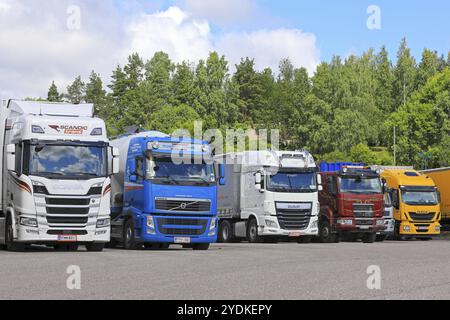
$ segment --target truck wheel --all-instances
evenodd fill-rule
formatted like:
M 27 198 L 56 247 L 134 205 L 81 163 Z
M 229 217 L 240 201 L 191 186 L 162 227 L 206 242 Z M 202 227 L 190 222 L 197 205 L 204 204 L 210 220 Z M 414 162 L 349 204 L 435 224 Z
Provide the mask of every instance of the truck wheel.
M 21 243 L 14 242 L 13 237 L 13 231 L 12 222 L 10 216 L 8 216 L 6 223 L 5 244 L 6 248 L 8 251 L 17 252 L 24 252 L 26 247 L 26 245 Z
M 363 242 L 364 243 L 368 243 L 366 244 L 373 243 L 374 243 L 376 239 L 376 233 L 366 233 L 368 234 L 364 234 L 362 238 Z
M 105 243 L 92 243 L 87 245 L 86 244 L 86 248 L 88 252 L 102 252 L 105 246 Z
M 135 239 L 135 232 L 134 223 L 132 218 L 129 218 L 126 222 L 124 226 L 123 241 L 124 248 L 127 250 L 137 250 L 141 248 L 141 245 L 138 244 Z
M 249 220 L 247 227 L 247 240 L 251 243 L 259 243 L 261 242 L 261 238 L 258 234 L 258 227 L 257 220 L 254 218 L 253 218 Z
M 233 242 L 233 230 L 232 225 L 228 220 L 227 222 L 226 220 L 221 222 L 219 227 L 218 242 L 221 243 L 229 243 Z
M 209 250 L 210 246 L 210 244 L 208 243 L 204 243 L 200 244 L 194 244 L 192 248 L 193 248 L 194 251 L 205 251 Z
M 376 242 L 383 242 L 387 240 L 388 236 L 386 235 L 377 235 L 376 238 Z
M 300 244 L 308 244 L 312 242 L 313 238 L 312 236 L 304 236 L 300 238 L 296 241 Z
M 325 243 L 334 243 L 336 239 L 336 237 L 332 232 L 331 227 L 328 221 L 323 219 L 319 225 L 319 232 L 320 242 Z

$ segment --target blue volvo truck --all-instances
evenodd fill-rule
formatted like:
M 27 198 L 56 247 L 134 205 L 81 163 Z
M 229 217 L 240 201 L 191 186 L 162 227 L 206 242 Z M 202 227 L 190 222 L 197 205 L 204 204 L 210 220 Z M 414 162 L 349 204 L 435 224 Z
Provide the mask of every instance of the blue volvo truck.
M 155 249 L 167 249 L 172 243 L 196 250 L 208 250 L 211 243 L 217 242 L 217 186 L 219 182 L 225 183 L 212 160 L 212 154 L 208 142 L 183 138 L 175 138 L 157 131 L 150 131 L 122 137 L 110 143 L 121 151 L 121 170 L 112 182 L 112 203 L 111 246 L 123 245 L 124 249 L 139 249 L 143 247 Z

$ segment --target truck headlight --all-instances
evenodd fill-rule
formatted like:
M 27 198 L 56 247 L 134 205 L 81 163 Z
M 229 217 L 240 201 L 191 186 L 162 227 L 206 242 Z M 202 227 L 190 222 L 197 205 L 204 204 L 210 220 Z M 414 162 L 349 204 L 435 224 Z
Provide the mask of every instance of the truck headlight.
M 278 228 L 278 226 L 276 222 L 269 220 L 265 220 L 266 225 L 270 228 Z
M 155 225 L 153 216 L 149 216 L 151 215 L 147 216 L 146 222 L 146 226 L 151 229 L 155 229 Z
M 384 226 L 385 225 L 385 221 L 381 219 L 380 219 L 378 220 L 377 221 L 377 226 Z
M 411 230 L 410 226 L 404 226 L 403 228 L 404 232 L 410 232 Z
M 215 218 L 211 219 L 210 230 L 212 230 L 216 229 L 217 224 L 217 220 L 218 219 Z
M 38 227 L 38 222 L 36 218 L 31 218 L 21 217 L 20 220 L 20 225 L 30 227 Z
M 440 232 L 441 231 L 441 227 L 440 226 L 436 226 L 435 228 L 435 232 Z
M 97 222 L 96 227 L 99 228 L 104 228 L 109 227 L 111 222 L 110 219 L 111 218 L 106 218 L 108 219 L 99 219 Z
M 313 221 L 310 226 L 311 229 L 317 229 L 318 227 L 318 221 L 316 220 L 317 221 Z

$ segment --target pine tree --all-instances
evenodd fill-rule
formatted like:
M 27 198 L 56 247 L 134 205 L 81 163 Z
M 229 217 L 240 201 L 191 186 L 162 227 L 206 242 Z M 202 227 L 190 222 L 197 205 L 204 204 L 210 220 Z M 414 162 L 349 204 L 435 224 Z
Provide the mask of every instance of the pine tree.
M 437 74 L 439 67 L 439 59 L 437 53 L 427 49 L 425 49 L 422 54 L 422 59 L 419 65 L 417 72 L 416 85 L 415 89 L 419 89 L 426 84 L 427 80 Z
M 103 87 L 103 83 L 100 75 L 92 71 L 89 78 L 89 82 L 86 86 L 85 102 L 89 103 L 93 103 L 95 107 L 95 115 L 106 116 L 105 112 L 106 102 L 107 101 L 106 96 L 106 92 Z
M 376 58 L 376 66 L 375 75 L 378 83 L 376 89 L 375 95 L 377 107 L 381 110 L 388 114 L 394 111 L 393 89 L 394 81 L 394 74 L 392 68 L 392 64 L 389 58 L 388 52 L 385 46 L 383 46 L 380 51 Z
M 71 85 L 68 86 L 67 91 L 68 92 L 67 96 L 69 101 L 74 104 L 79 104 L 83 102 L 84 101 L 85 83 L 82 81 L 81 76 L 78 76 Z
M 397 107 L 406 104 L 408 99 L 412 94 L 415 88 L 416 70 L 416 63 L 414 59 L 411 55 L 410 49 L 407 45 L 405 37 L 401 42 L 400 47 L 398 51 L 397 58 L 398 58 L 396 67 L 394 72 L 395 76 L 394 87 L 394 97 Z
M 52 84 L 49 89 L 48 94 L 47 100 L 51 102 L 59 102 L 60 100 L 60 95 L 54 81 L 53 80 Z

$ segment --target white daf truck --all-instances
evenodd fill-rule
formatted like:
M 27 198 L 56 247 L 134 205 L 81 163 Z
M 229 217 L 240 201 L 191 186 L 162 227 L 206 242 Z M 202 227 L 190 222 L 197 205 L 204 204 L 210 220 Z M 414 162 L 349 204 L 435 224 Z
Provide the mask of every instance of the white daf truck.
M 88 251 L 102 251 L 105 244 L 110 241 L 110 197 L 111 185 L 110 176 L 118 171 L 119 167 L 118 151 L 109 146 L 104 121 L 93 116 L 93 104 L 72 105 L 10 100 L 1 102 L 0 119 L 0 144 L 2 148 L 0 166 L 2 182 L 0 186 L 0 244 L 12 251 L 23 251 L 27 245 L 35 244 L 52 246 L 60 250 L 77 250 L 79 245 L 85 245 Z
M 288 152 L 258 151 L 249 151 L 249 152 L 229 154 L 216 157 L 217 165 L 224 165 L 225 177 L 225 184 L 219 187 L 218 197 L 219 227 L 219 242 L 233 242 L 245 239 L 252 243 L 263 242 L 276 242 L 281 238 L 292 238 L 301 243 L 309 243 L 318 233 L 318 217 L 320 209 L 318 198 L 318 193 L 321 188 L 321 179 L 313 156 L 307 151 Z

